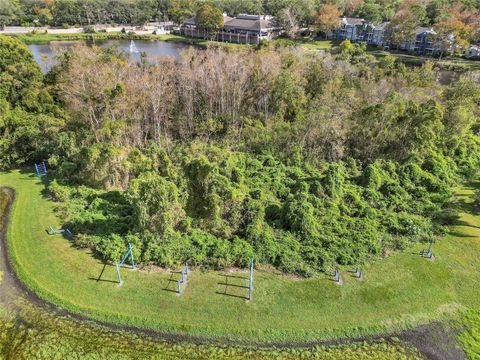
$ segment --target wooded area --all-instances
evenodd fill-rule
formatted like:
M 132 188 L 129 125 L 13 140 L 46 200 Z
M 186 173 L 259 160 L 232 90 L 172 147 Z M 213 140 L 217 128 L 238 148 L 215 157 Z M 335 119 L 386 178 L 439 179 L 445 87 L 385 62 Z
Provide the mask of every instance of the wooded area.
M 195 265 L 214 267 L 245 266 L 253 254 L 259 264 L 270 264 L 283 271 L 309 276 L 336 264 L 360 264 L 415 242 L 433 240 L 456 215 L 445 206 L 456 180 L 476 174 L 479 161 L 478 121 L 480 94 L 478 75 L 465 73 L 458 82 L 447 86 L 437 82 L 437 73 L 430 63 L 418 68 L 407 68 L 388 57 L 377 67 L 359 45 L 344 47 L 338 55 L 309 53 L 294 49 L 227 50 L 215 48 L 185 51 L 181 60 L 163 59 L 157 64 L 133 64 L 116 51 L 80 46 L 62 57 L 60 64 L 44 77 L 27 48 L 15 39 L 0 36 L 0 166 L 4 169 L 22 166 L 45 159 L 55 176 L 49 187 L 79 246 L 91 247 L 107 259 L 116 259 L 130 241 L 140 262 L 171 266 L 189 260 Z
M 216 32 L 223 27 L 223 13 L 233 17 L 243 13 L 269 15 L 273 16 L 272 24 L 285 37 L 304 40 L 318 37 L 338 39 L 334 36 L 335 31 L 342 29 L 342 17 L 352 17 L 357 19 L 356 34 L 365 33 L 366 38 L 346 37 L 351 40 L 367 42 L 381 48 L 406 49 L 415 50 L 416 35 L 425 31 L 429 32 L 427 52 L 441 57 L 446 54 L 478 56 L 478 49 L 477 45 L 480 41 L 480 16 L 477 2 L 472 1 L 434 0 L 423 2 L 416 0 L 338 0 L 334 2 L 326 2 L 318 0 L 218 0 L 212 1 L 190 0 L 0 0 L 0 28 L 10 25 L 39 27 L 33 33 L 46 31 L 45 26 L 82 28 L 84 32 L 95 33 L 94 25 L 110 26 L 119 24 L 142 26 L 149 22 L 171 21 L 179 26 L 187 19 L 194 17 L 201 28 L 209 32 L 213 39 Z M 373 31 L 375 27 L 381 33 L 373 43 Z M 414 44 L 406 47 L 410 42 Z
M 276 17 L 286 26 L 292 22 L 302 26 L 307 26 L 315 23 L 318 16 L 326 13 L 330 14 L 335 11 L 344 16 L 362 17 L 368 22 L 377 24 L 384 20 L 388 20 L 395 17 L 410 22 L 415 21 L 421 25 L 435 24 L 449 18 L 454 8 L 464 10 L 471 14 L 476 12 L 479 6 L 477 2 L 469 0 L 456 1 L 448 0 L 434 0 L 423 2 L 419 2 L 411 0 L 400 1 L 386 0 L 338 0 L 331 2 L 316 0 L 217 0 L 210 1 L 193 0 L 1 0 L 0 5 L 0 25 L 33 25 L 37 24 L 61 26 L 66 25 L 76 25 L 107 24 L 111 23 L 137 25 L 150 21 L 172 20 L 179 23 L 186 19 L 195 15 L 197 9 L 205 3 L 212 4 L 230 16 L 235 16 L 242 13 L 257 14 L 268 14 Z M 411 18 L 410 13 L 415 15 L 415 19 Z

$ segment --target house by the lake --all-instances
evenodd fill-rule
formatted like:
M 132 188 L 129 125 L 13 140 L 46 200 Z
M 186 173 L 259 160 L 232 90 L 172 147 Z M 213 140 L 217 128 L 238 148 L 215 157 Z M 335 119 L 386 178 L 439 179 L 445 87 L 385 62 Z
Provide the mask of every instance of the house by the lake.
M 268 40 L 277 37 L 280 33 L 280 28 L 276 25 L 273 17 L 266 15 L 257 15 L 241 14 L 234 18 L 228 16 L 224 13 L 224 25 L 222 29 L 212 34 L 198 27 L 194 18 L 187 19 L 182 25 L 179 30 L 182 35 L 192 37 L 209 39 L 213 38 L 214 40 L 228 42 L 251 44 L 257 44 L 263 39 Z
M 329 36 L 334 40 L 342 41 L 347 39 L 353 42 L 365 42 L 369 44 L 384 48 L 397 48 L 401 50 L 409 51 L 421 54 L 433 55 L 439 52 L 439 48 L 435 46 L 435 42 L 434 38 L 436 34 L 433 28 L 425 27 L 419 27 L 415 29 L 415 33 L 411 40 L 403 43 L 398 46 L 393 46 L 388 39 L 388 28 L 389 22 L 383 22 L 377 25 L 372 24 L 361 18 L 353 18 L 343 17 L 339 28 L 335 30 Z M 389 31 L 395 31 L 393 28 Z

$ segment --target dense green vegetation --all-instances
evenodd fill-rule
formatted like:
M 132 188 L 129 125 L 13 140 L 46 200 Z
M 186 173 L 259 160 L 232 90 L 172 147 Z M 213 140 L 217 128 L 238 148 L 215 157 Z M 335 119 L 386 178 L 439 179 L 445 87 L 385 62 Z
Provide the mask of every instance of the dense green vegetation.
M 72 320 L 55 314 L 51 314 L 42 309 L 35 309 L 30 304 L 22 302 L 20 315 L 16 319 L 3 314 L 0 323 L 0 359 L 49 359 L 53 360 L 76 359 L 86 359 L 90 360 L 101 359 L 180 359 L 222 359 L 235 360 L 252 359 L 257 360 L 280 359 L 284 360 L 297 359 L 329 359 L 364 360 L 370 359 L 383 360 L 422 359 L 415 350 L 399 341 L 379 341 L 371 344 L 359 343 L 344 346 L 318 347 L 303 349 L 254 349 L 222 345 L 199 345 L 183 343 L 181 345 L 155 340 L 145 336 L 139 336 L 126 332 L 115 332 L 90 324 Z
M 17 196 L 9 229 L 9 252 L 19 278 L 42 297 L 65 308 L 101 320 L 157 329 L 170 332 L 208 337 L 226 337 L 253 341 L 300 342 L 313 341 L 324 338 L 356 336 L 402 329 L 444 318 L 455 317 L 461 309 L 479 308 L 478 271 L 480 221 L 472 205 L 474 189 L 479 187 L 477 183 L 458 189 L 453 206 L 461 213 L 450 234 L 435 244 L 436 261 L 431 262 L 418 256 L 422 244 L 415 246 L 365 267 L 366 276 L 364 281 L 358 281 L 353 276 L 351 267 L 342 268 L 343 286 L 334 285 L 329 274 L 306 280 L 280 274 L 262 267 L 255 272 L 255 285 L 253 302 L 244 301 L 247 289 L 224 284 L 241 285 L 246 281 L 226 275 L 246 277 L 246 270 L 230 269 L 219 271 L 203 271 L 197 266 L 189 279 L 185 293 L 179 297 L 171 291 L 178 276 L 152 266 L 146 266 L 139 271 L 122 270 L 123 286 L 117 288 L 114 266 L 94 256 L 91 251 L 78 249 L 65 237 L 47 235 L 48 225 L 57 228 L 61 223 L 54 213 L 55 203 L 45 196 L 45 183 L 41 182 L 29 171 L 13 171 L 0 174 L 0 184 L 15 187 Z
M 279 47 L 235 50 L 213 48 L 185 51 L 181 60 L 163 59 L 157 64 L 134 64 L 112 50 L 81 47 L 61 56 L 59 65 L 43 77 L 29 50 L 16 39 L 0 37 L 0 167 L 8 171 L 0 174 L 0 184 L 16 187 L 18 195 L 9 233 L 9 250 L 19 277 L 39 295 L 70 310 L 104 320 L 188 334 L 261 340 L 298 341 L 374 333 L 416 325 L 479 306 L 477 286 L 478 222 L 471 201 L 473 188 L 463 188 L 455 206 L 450 205 L 453 190 L 460 180 L 473 177 L 478 167 L 478 103 L 480 96 L 477 75 L 468 73 L 449 86 L 440 85 L 431 63 L 411 70 L 387 56 L 377 65 L 362 46 L 343 43 L 336 54 L 320 54 Z M 256 261 L 254 303 L 241 302 L 245 288 L 225 286 L 223 270 L 239 275 L 251 255 Z M 179 298 L 167 289 L 172 275 L 160 267 L 173 268 L 188 260 L 195 269 L 184 297 Z M 143 271 L 123 273 L 125 284 L 118 290 L 112 261 L 119 259 L 130 241 Z M 46 159 L 50 171 L 48 181 L 40 182 L 29 171 L 10 170 Z M 436 261 L 432 263 L 414 255 L 428 240 L 435 240 Z M 47 227 L 67 226 L 76 234 L 72 240 L 46 235 Z M 358 282 L 345 271 L 364 263 L 369 281 Z M 338 287 L 328 280 L 331 268 L 339 265 L 344 272 L 344 286 Z M 444 237 L 448 225 L 454 224 L 453 233 Z
M 224 344 L 208 345 L 197 345 L 186 342 L 179 345 L 152 338 L 144 334 L 135 334 L 125 331 L 112 331 L 89 322 L 74 320 L 49 307 L 45 308 L 24 298 L 24 293 L 16 289 L 11 281 L 5 286 L 0 270 L 0 284 L 2 284 L 2 296 L 0 300 L 0 359 L 146 359 L 186 359 L 276 359 L 311 358 L 334 359 L 338 358 L 349 359 L 412 359 L 420 358 L 418 353 L 410 346 L 396 339 L 382 340 L 368 344 L 360 342 L 342 346 L 319 346 L 302 349 L 255 349 Z M 0 189 L 0 220 L 5 216 L 6 205 L 11 201 L 9 194 Z M 11 295 L 6 303 L 5 292 Z M 5 309 L 4 307 L 13 308 L 15 311 Z M 1 269 L 6 264 L 0 263 Z
M 432 240 L 455 215 L 444 206 L 457 179 L 475 173 L 479 159 L 476 131 L 480 92 L 474 76 L 465 76 L 450 87 L 439 85 L 430 63 L 412 71 L 386 57 L 379 67 L 371 67 L 372 59 L 361 46 L 344 44 L 337 55 L 300 54 L 293 50 L 245 50 L 239 63 L 237 53 L 213 48 L 203 52 L 190 51 L 179 64 L 165 59 L 159 64 L 134 66 L 111 50 L 77 48 L 74 54 L 64 56 L 61 63 L 44 79 L 27 48 L 14 39 L 2 37 L 0 64 L 2 75 L 1 167 L 7 168 L 46 159 L 56 178 L 49 186 L 67 225 L 76 233 L 75 244 L 90 248 L 107 260 L 117 260 L 128 241 L 134 245 L 139 261 L 169 267 L 188 261 L 195 265 L 219 268 L 244 265 L 254 253 L 258 264 L 271 265 L 284 272 L 310 276 L 339 264 L 362 264 L 416 242 Z
M 294 39 L 310 40 L 320 35 L 326 39 L 332 31 L 341 27 L 340 16 L 350 16 L 362 18 L 368 23 L 362 26 L 375 26 L 386 21 L 390 22 L 385 27 L 384 39 L 389 48 L 395 48 L 415 40 L 416 32 L 420 26 L 433 27 L 434 31 L 429 38 L 435 49 L 435 56 L 452 55 L 466 56 L 471 44 L 476 45 L 480 40 L 480 15 L 477 2 L 469 0 L 431 0 L 427 1 L 409 0 L 338 0 L 334 1 L 312 0 L 213 0 L 77 0 L 5 0 L 0 3 L 0 27 L 7 25 L 52 25 L 67 28 L 71 26 L 83 27 L 84 33 L 93 34 L 96 30 L 90 25 L 101 24 L 117 24 L 142 25 L 150 21 L 168 20 L 178 24 L 191 17 L 195 17 L 198 25 L 211 34 L 211 39 L 215 38 L 215 34 L 223 25 L 222 12 L 234 17 L 241 13 L 266 14 L 272 15 L 276 26 L 284 30 L 281 35 Z
M 470 311 L 467 315 L 464 321 L 467 329 L 460 337 L 461 342 L 462 342 L 468 357 L 471 359 L 476 359 L 480 358 L 480 315 L 478 311 Z
M 195 15 L 197 9 L 205 3 L 212 3 L 222 11 L 232 16 L 242 13 L 259 14 L 270 14 L 281 19 L 288 10 L 290 17 L 303 24 L 312 24 L 315 20 L 316 12 L 326 3 L 333 3 L 347 16 L 359 16 L 376 23 L 393 17 L 401 5 L 401 1 L 385 0 L 358 0 L 354 1 L 340 0 L 329 2 L 318 0 L 218 0 L 209 1 L 181 0 L 137 0 L 133 1 L 123 0 L 57 0 L 53 1 L 39 0 L 7 0 L 0 3 L 0 25 L 6 24 L 27 25 L 39 24 L 62 25 L 86 25 L 102 23 L 142 24 L 148 21 L 160 21 L 169 19 L 180 22 L 187 18 Z M 444 19 L 449 16 L 449 7 L 456 2 L 469 10 L 478 9 L 478 4 L 471 0 L 451 1 L 435 0 L 411 4 L 419 20 L 429 23 Z

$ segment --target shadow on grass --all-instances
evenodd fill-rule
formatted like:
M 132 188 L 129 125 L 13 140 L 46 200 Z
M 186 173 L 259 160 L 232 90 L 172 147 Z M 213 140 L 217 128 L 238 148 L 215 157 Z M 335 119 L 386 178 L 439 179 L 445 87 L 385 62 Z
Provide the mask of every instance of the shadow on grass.
M 178 290 L 177 285 L 178 280 L 177 280 L 172 277 L 176 274 L 178 274 L 181 272 L 175 271 L 171 271 L 170 274 L 169 278 L 166 281 L 165 286 L 161 289 L 164 291 L 172 292 L 178 294 Z M 174 287 L 172 290 L 172 283 Z
M 92 280 L 93 280 L 97 282 L 104 282 L 113 283 L 117 283 L 119 282 L 114 280 L 108 279 L 103 279 L 102 277 L 108 264 L 105 262 L 103 262 L 103 266 L 101 271 L 98 277 L 96 278 L 90 277 L 87 279 Z
M 249 296 L 244 296 L 233 294 L 232 293 L 216 291 L 216 294 L 230 297 L 241 298 L 239 299 L 249 300 L 248 297 Z
M 23 167 L 19 169 L 20 174 L 24 175 L 28 175 L 28 178 L 32 180 L 37 180 L 37 185 L 42 185 L 44 186 L 41 192 L 42 196 L 45 198 L 51 198 L 47 190 L 50 180 L 48 176 L 49 175 L 45 176 L 38 177 L 35 171 L 35 169 L 33 165 L 30 167 Z
M 228 279 L 229 278 L 236 279 L 240 279 L 249 280 L 249 277 L 245 276 L 234 275 L 226 274 L 221 274 L 218 276 L 224 277 Z
M 480 226 L 473 225 L 468 222 L 461 220 L 457 220 L 453 222 L 453 225 L 457 226 L 461 226 L 475 228 L 480 229 Z
M 470 235 L 456 231 L 453 231 L 449 232 L 449 235 L 456 237 L 463 238 L 476 238 L 478 237 L 474 235 Z
M 240 279 L 245 281 L 245 280 L 249 281 L 249 277 L 247 277 L 236 275 L 223 274 L 219 274 L 220 277 L 225 278 L 225 282 L 220 282 L 216 283 L 224 287 L 223 293 L 222 291 L 216 291 L 216 294 L 226 296 L 244 299 L 248 300 L 248 296 L 235 294 L 233 293 L 233 289 L 243 289 L 248 290 L 249 286 L 238 284 L 233 283 L 229 282 L 229 279 Z
M 467 213 L 472 215 L 476 215 L 480 212 L 479 211 L 478 207 L 472 202 L 468 202 L 463 199 L 457 199 L 454 204 L 455 207 L 458 211 Z
M 243 288 L 248 289 L 249 287 L 249 286 L 233 284 L 224 283 L 220 282 L 216 283 L 219 285 L 223 285 L 229 287 Z
M 118 281 L 107 279 L 101 279 L 90 277 L 87 279 L 92 280 L 93 280 L 97 282 L 105 282 L 118 284 Z
M 421 253 L 419 252 L 421 251 L 416 252 L 412 251 L 408 253 L 411 255 L 418 256 L 418 257 L 422 257 Z

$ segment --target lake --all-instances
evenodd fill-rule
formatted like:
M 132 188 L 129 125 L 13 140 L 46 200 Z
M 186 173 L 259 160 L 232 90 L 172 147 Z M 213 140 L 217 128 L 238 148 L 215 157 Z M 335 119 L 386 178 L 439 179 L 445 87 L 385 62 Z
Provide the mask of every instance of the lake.
M 167 56 L 179 58 L 182 50 L 188 48 L 190 45 L 179 43 L 174 43 L 158 40 L 154 41 L 138 40 L 133 41 L 133 46 L 131 40 L 103 40 L 105 41 L 83 42 L 89 46 L 96 45 L 105 48 L 113 47 L 127 54 L 135 61 L 140 61 L 140 53 L 145 53 L 148 61 L 153 62 L 159 57 Z M 65 50 L 72 50 L 78 44 L 83 41 L 53 41 L 47 44 L 32 44 L 27 46 L 33 54 L 35 59 L 40 65 L 43 72 L 47 72 L 55 63 L 55 59 L 56 55 Z

